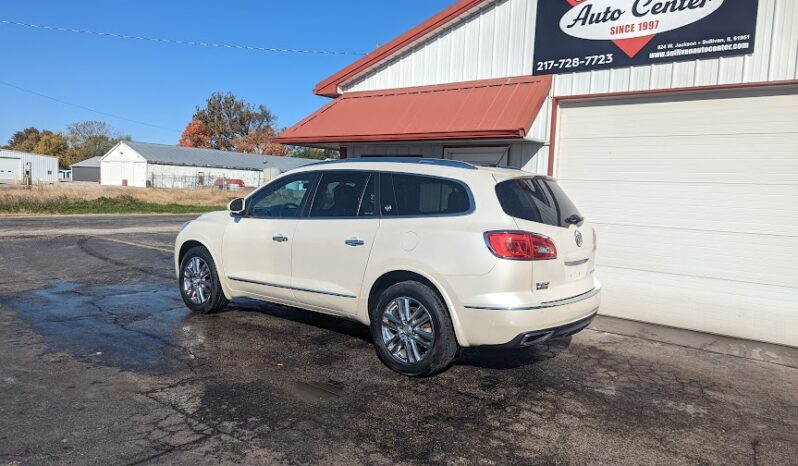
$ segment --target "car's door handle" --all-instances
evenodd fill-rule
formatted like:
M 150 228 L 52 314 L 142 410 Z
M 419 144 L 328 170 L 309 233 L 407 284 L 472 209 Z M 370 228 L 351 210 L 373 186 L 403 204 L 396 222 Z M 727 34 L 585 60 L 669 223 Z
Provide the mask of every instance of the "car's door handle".
M 355 238 L 351 238 L 353 239 L 347 239 L 345 242 L 346 245 L 351 246 L 361 246 L 365 244 L 366 243 L 362 240 Z
M 288 237 L 285 236 L 281 234 L 277 234 L 272 237 L 273 241 L 280 242 L 284 242 L 288 241 Z

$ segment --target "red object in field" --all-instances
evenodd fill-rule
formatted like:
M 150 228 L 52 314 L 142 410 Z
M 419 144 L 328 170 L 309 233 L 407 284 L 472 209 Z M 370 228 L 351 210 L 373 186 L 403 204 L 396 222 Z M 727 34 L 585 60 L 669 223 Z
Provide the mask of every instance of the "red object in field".
M 494 255 L 501 258 L 523 260 L 538 260 L 553 259 L 557 258 L 557 253 L 555 245 L 549 237 L 526 232 L 489 232 L 485 234 L 487 243 Z
M 219 178 L 214 181 L 214 186 L 222 186 L 237 185 L 242 188 L 246 186 L 243 180 L 239 179 L 227 179 Z

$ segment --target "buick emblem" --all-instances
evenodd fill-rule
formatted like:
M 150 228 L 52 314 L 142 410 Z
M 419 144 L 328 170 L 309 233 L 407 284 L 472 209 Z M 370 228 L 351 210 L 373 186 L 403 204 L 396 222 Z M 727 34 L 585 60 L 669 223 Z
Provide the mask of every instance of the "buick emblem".
M 578 230 L 576 231 L 575 232 L 575 241 L 577 246 L 580 247 L 583 245 L 583 237 L 580 231 Z

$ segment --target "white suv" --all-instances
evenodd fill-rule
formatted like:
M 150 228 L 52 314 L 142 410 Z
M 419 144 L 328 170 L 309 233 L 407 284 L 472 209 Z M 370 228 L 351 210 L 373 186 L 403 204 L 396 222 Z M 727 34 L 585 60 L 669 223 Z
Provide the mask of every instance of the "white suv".
M 576 333 L 588 326 L 599 308 L 600 287 L 594 276 L 595 234 L 554 179 L 509 169 L 480 168 L 453 160 L 406 158 L 367 158 L 318 163 L 290 171 L 247 196 L 230 202 L 229 211 L 206 214 L 185 225 L 177 238 L 174 258 L 185 305 L 197 312 L 218 311 L 234 298 L 247 297 L 353 319 L 369 325 L 378 356 L 389 368 L 409 376 L 425 376 L 444 370 L 452 363 L 460 347 L 491 345 L 521 347 Z

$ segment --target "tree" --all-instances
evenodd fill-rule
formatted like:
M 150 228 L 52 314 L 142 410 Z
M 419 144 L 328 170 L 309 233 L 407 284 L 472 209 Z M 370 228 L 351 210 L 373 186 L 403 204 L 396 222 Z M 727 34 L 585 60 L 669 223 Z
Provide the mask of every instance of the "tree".
M 46 130 L 41 132 L 41 135 L 37 143 L 32 150 L 33 153 L 55 156 L 59 159 L 59 164 L 61 168 L 66 168 L 70 165 L 68 157 L 69 151 L 70 150 L 68 140 L 65 135 L 60 132 L 56 133 Z
M 67 132 L 70 148 L 69 154 L 66 158 L 70 161 L 71 164 L 97 156 L 101 156 L 106 153 L 121 140 L 130 140 L 129 136 L 120 134 L 116 131 L 107 123 L 99 121 L 85 121 L 68 125 Z
M 265 127 L 252 131 L 247 135 L 234 140 L 234 146 L 237 151 L 257 154 L 262 155 L 267 155 L 286 156 L 290 155 L 292 151 L 288 146 L 272 142 L 272 138 L 276 136 L 277 132 L 272 127 Z
M 178 145 L 184 147 L 188 147 L 211 148 L 210 137 L 207 132 L 202 121 L 195 119 L 193 119 L 186 127 L 182 135 Z
M 333 159 L 339 159 L 340 155 L 338 151 L 330 149 L 326 149 L 307 147 L 295 147 L 293 151 L 293 156 L 303 158 L 320 160 Z
M 8 143 L 9 149 L 58 157 L 60 167 L 67 168 L 73 164 L 92 157 L 104 155 L 121 140 L 130 140 L 129 136 L 120 134 L 107 123 L 100 121 L 84 121 L 68 125 L 66 134 L 47 130 L 40 130 L 34 127 L 30 127 L 14 133 Z
M 238 98 L 232 93 L 223 94 L 216 91 L 208 98 L 204 107 L 197 107 L 193 119 L 201 122 L 210 140 L 210 147 L 214 149 L 227 150 L 231 151 L 236 149 L 236 144 L 244 146 L 249 145 L 256 146 L 253 141 L 245 142 L 244 138 L 256 139 L 260 136 L 249 136 L 267 128 L 272 129 L 276 119 L 264 105 L 255 106 Z
M 32 152 L 33 149 L 38 142 L 41 136 L 41 132 L 35 127 L 29 127 L 19 131 L 15 132 L 9 140 L 7 146 L 9 149 L 24 152 Z

